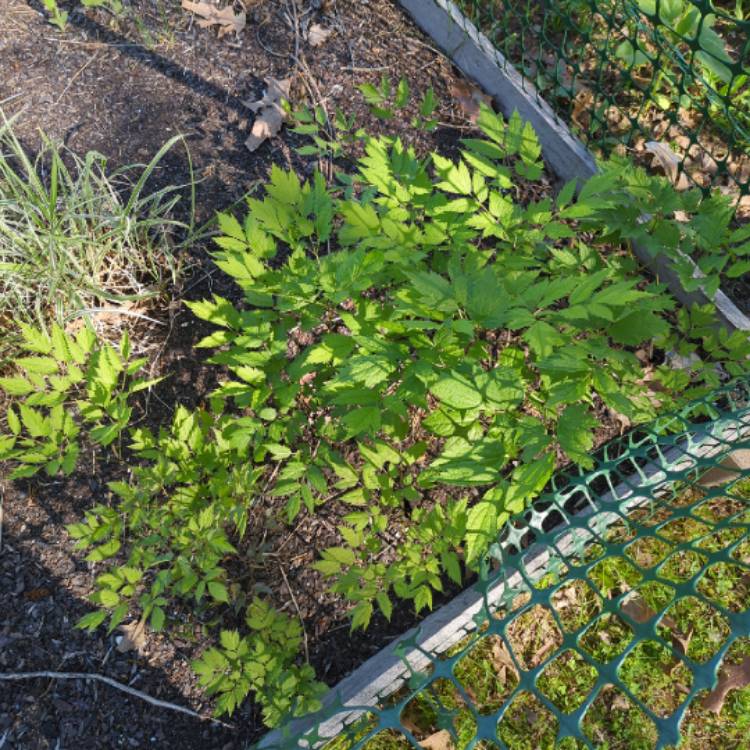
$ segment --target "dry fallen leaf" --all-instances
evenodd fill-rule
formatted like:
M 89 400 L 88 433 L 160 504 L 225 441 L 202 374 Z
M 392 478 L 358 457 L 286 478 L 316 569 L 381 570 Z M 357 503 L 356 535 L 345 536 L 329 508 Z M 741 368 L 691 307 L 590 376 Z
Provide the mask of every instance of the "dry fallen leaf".
M 145 627 L 145 620 L 139 620 L 121 625 L 119 629 L 123 634 L 116 648 L 117 652 L 124 653 L 131 651 L 137 651 L 140 655 L 144 652 L 146 644 Z
M 497 638 L 493 643 L 491 653 L 491 659 L 497 673 L 497 677 L 499 684 L 504 685 L 507 683 L 509 673 L 513 675 L 516 680 L 518 679 L 518 672 L 513 661 L 512 657 L 503 643 Z
M 246 25 L 246 14 L 243 12 L 235 14 L 231 3 L 223 8 L 219 8 L 207 2 L 193 2 L 189 0 L 182 0 L 182 8 L 199 16 L 198 25 L 203 28 L 219 25 L 219 37 L 231 32 L 240 33 Z
M 668 145 L 655 141 L 649 141 L 645 143 L 645 150 L 650 153 L 655 157 L 655 162 L 660 165 L 673 184 L 677 181 L 680 159 L 672 150 Z
M 654 162 L 661 166 L 666 175 L 678 191 L 687 190 L 690 186 L 690 179 L 683 173 L 679 173 L 680 158 L 668 145 L 655 141 L 647 141 L 644 146 L 645 151 L 650 152 L 654 157 Z
M 591 120 L 591 111 L 594 105 L 594 96 L 591 90 L 584 87 L 573 97 L 572 106 L 571 118 L 576 125 L 584 130 L 588 128 Z
M 309 44 L 314 47 L 322 45 L 333 32 L 334 29 L 326 28 L 316 23 L 312 23 L 308 29 L 306 37 Z
M 452 737 L 448 730 L 442 729 L 426 738 L 419 743 L 421 747 L 427 750 L 453 750 L 454 746 Z
M 638 624 L 646 623 L 658 614 L 637 594 L 627 599 L 621 606 L 621 610 Z M 661 618 L 659 625 L 669 629 L 673 649 L 686 656 L 694 632 L 692 628 L 685 634 L 680 631 L 675 620 L 666 614 Z M 670 675 L 680 664 L 680 660 L 676 660 L 663 670 Z
M 468 119 L 471 123 L 476 123 L 480 112 L 480 104 L 484 103 L 491 107 L 492 105 L 492 98 L 484 93 L 477 87 L 465 81 L 458 81 L 450 86 L 450 92 L 466 115 Z
M 717 714 L 720 713 L 727 695 L 733 689 L 740 689 L 750 685 L 750 656 L 746 656 L 741 664 L 731 664 L 723 666 L 720 673 L 717 687 L 705 696 L 702 704 L 704 709 L 712 711 Z
M 647 622 L 655 616 L 656 612 L 649 607 L 643 599 L 636 595 L 632 595 L 621 606 L 622 612 L 627 615 L 638 624 L 642 624 Z
M 261 99 L 253 102 L 244 102 L 256 115 L 251 131 L 245 143 L 249 151 L 254 152 L 266 140 L 276 135 L 280 130 L 286 115 L 282 105 L 282 100 L 288 99 L 291 86 L 291 78 L 279 80 L 269 77 L 265 79 L 267 87 Z

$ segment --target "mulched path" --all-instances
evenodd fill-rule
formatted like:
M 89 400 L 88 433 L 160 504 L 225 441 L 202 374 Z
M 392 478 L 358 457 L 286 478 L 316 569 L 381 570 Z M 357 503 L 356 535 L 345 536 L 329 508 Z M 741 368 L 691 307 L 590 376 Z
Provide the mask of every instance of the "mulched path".
M 0 104 L 6 115 L 16 115 L 15 131 L 29 151 L 39 147 L 39 129 L 81 155 L 94 148 L 108 157 L 112 167 L 147 161 L 175 133 L 185 133 L 197 179 L 198 220 L 206 221 L 264 181 L 273 162 L 309 175 L 316 163 L 295 154 L 301 139 L 287 130 L 252 154 L 243 146 L 253 119 L 243 101 L 259 98 L 267 75 L 281 79 L 293 73 L 294 36 L 281 18 L 285 0 L 248 1 L 248 24 L 241 36 L 218 39 L 215 31 L 198 28 L 176 2 L 133 0 L 130 20 L 114 19 L 102 11 L 72 12 L 68 29 L 62 35 L 45 22 L 35 1 L 3 0 L 0 12 Z M 64 483 L 48 480 L 4 486 L 0 575 L 0 672 L 58 671 L 100 673 L 158 698 L 207 714 L 211 711 L 188 664 L 202 644 L 193 632 L 169 639 L 150 634 L 144 654 L 117 652 L 117 634 L 84 633 L 73 626 L 91 607 L 86 600 L 98 570 L 75 551 L 64 527 L 106 496 L 105 484 L 124 469 L 102 455 Z M 338 104 L 372 132 L 385 128 L 422 148 L 449 150 L 466 131 L 466 119 L 450 92 L 460 81 L 451 66 L 389 0 L 337 0 L 300 2 L 300 7 L 318 8 L 311 17 L 336 31 L 320 48 L 301 47 L 312 79 L 331 110 Z M 153 706 L 95 681 L 40 679 L 0 683 L 0 748 L 192 748 L 230 750 L 258 738 L 264 729 L 250 701 L 231 718 L 232 729 Z M 306 625 L 311 660 L 322 680 L 333 684 L 415 622 L 408 607 L 396 612 L 392 624 L 377 620 L 367 633 L 350 637 L 344 610 L 336 600 L 319 592 L 325 587 L 309 566 L 317 551 L 334 541 L 333 524 L 324 517 L 293 530 L 279 529 L 277 543 L 285 548 L 274 564 L 283 567 Z M 149 400 L 147 420 L 160 424 L 175 402 L 194 404 L 212 387 L 213 372 L 202 367 L 191 347 L 207 330 L 175 301 L 148 312 L 166 325 L 140 328 L 133 340 L 157 359 L 160 370 L 172 373 Z M 384 72 L 395 82 L 403 75 L 417 95 L 432 85 L 440 102 L 440 128 L 430 137 L 410 129 L 408 115 L 386 125 L 372 119 L 355 87 L 364 82 L 377 83 Z M 177 295 L 196 299 L 212 292 L 235 295 L 228 281 L 214 272 L 203 245 L 190 249 L 193 271 Z M 178 146 L 169 154 L 154 180 L 160 185 L 185 183 L 190 176 L 185 151 Z M 304 80 L 296 74 L 293 91 L 300 102 L 305 98 Z M 277 580 L 275 593 L 293 614 L 290 598 Z

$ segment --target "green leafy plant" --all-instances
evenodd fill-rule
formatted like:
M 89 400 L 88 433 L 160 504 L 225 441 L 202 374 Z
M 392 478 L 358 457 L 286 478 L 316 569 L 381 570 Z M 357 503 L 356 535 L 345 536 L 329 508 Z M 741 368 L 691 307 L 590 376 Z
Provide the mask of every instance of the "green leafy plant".
M 67 11 L 60 10 L 57 0 L 41 0 L 44 8 L 50 16 L 49 20 L 51 24 L 57 27 L 60 31 L 64 31 L 66 27 L 69 15 Z M 80 5 L 84 7 L 95 8 L 104 8 L 116 15 L 123 15 L 125 8 L 120 0 L 80 0 Z
M 614 159 L 604 164 L 602 173 L 589 180 L 583 188 L 580 205 L 573 212 L 582 221 L 604 226 L 619 237 L 639 242 L 655 256 L 663 254 L 671 258 L 684 289 L 692 291 L 702 286 L 710 296 L 718 290 L 722 277 L 737 278 L 750 272 L 750 226 L 734 226 L 732 205 L 726 197 L 716 193 L 707 197 L 697 188 L 685 191 L 676 191 L 665 177 L 651 175 L 624 159 Z
M 331 120 L 323 106 L 317 105 L 312 112 L 307 105 L 292 113 L 295 124 L 291 131 L 306 136 L 313 142 L 297 148 L 298 153 L 305 156 L 315 156 L 322 158 L 338 159 L 345 155 L 347 147 L 365 138 L 365 130 L 356 127 L 354 116 L 347 116 L 342 110 L 337 108 L 334 116 Z
M 79 549 L 89 549 L 87 560 L 98 562 L 119 554 L 123 540 L 128 540 L 128 560 L 97 577 L 97 590 L 92 599 L 101 609 L 86 616 L 79 626 L 93 629 L 103 622 L 109 612 L 109 630 L 114 629 L 123 619 L 131 606 L 136 606 L 155 630 L 161 630 L 165 621 L 164 607 L 169 599 L 188 600 L 199 608 L 215 603 L 228 603 L 236 598 L 227 587 L 228 576 L 223 561 L 238 552 L 228 535 L 230 528 L 239 542 L 243 539 L 262 470 L 243 460 L 231 443 L 221 436 L 222 418 L 205 411 L 190 412 L 179 406 L 169 430 L 162 429 L 156 436 L 146 429 L 135 430 L 130 448 L 144 462 L 133 470 L 130 482 L 113 482 L 108 486 L 120 501 L 115 508 L 101 503 L 87 513 L 85 521 L 68 527 Z
M 247 199 L 247 216 L 220 215 L 215 263 L 241 287 L 244 305 L 216 295 L 187 306 L 215 329 L 197 345 L 222 372 L 219 385 L 196 410 L 178 406 L 168 427 L 130 431 L 128 478 L 108 485 L 112 495 L 68 529 L 92 563 L 103 563 L 91 601 L 99 608 L 79 621 L 82 628 L 115 627 L 131 614 L 158 631 L 168 626 L 172 612 L 188 609 L 218 641 L 194 663 L 203 685 L 217 700 L 217 711 L 232 711 L 251 692 L 262 706 L 269 725 L 316 705 L 321 691 L 310 668 L 299 663 L 299 624 L 256 598 L 251 572 L 240 581 L 235 571 L 263 565 L 264 548 L 249 530 L 254 512 L 261 518 L 274 507 L 288 524 L 327 505 L 338 512 L 338 542 L 323 550 L 315 567 L 350 605 L 352 627 L 367 627 L 376 610 L 390 619 L 395 599 L 411 601 L 416 611 L 431 607 L 434 595 L 475 568 L 506 520 L 538 496 L 563 461 L 589 467 L 598 429 L 642 422 L 715 386 L 722 374 L 741 371 L 750 352 L 747 338 L 718 331 L 710 309 L 676 310 L 662 285 L 642 279 L 627 249 L 631 229 L 615 220 L 606 180 L 574 200 L 575 185 L 567 184 L 555 199 L 519 200 L 520 188 L 542 179 L 541 149 L 532 128 L 516 114 L 507 121 L 484 106 L 477 121 L 483 137 L 465 139 L 454 161 L 435 153 L 421 159 L 398 139 L 366 137 L 357 172 L 330 186 L 319 172 L 306 182 L 274 166 L 263 197 Z M 50 333 L 24 333 L 33 351 L 54 359 L 41 365 L 34 356 L 17 362 L 29 384 L 4 383 L 16 399 L 34 399 L 30 387 L 51 394 L 47 409 L 67 401 L 70 388 L 85 388 L 69 420 L 92 425 L 92 439 L 113 446 L 132 416 L 127 397 L 150 381 L 129 381 L 143 364 L 129 364 L 129 347 L 75 341 L 58 326 Z M 65 419 L 49 417 L 50 431 L 62 435 L 48 451 L 49 471 L 69 470 L 76 457 L 67 458 Z M 23 464 L 17 441 L 32 430 L 11 405 L 5 459 Z M 644 235 L 682 231 L 666 209 L 657 223 L 640 225 Z M 639 199 L 636 177 L 608 177 L 619 188 Z M 226 628 L 218 623 L 246 610 L 245 628 Z M 116 355 L 122 379 L 101 376 Z M 676 199 L 659 183 L 665 205 Z M 657 350 L 644 370 L 645 351 Z M 690 366 L 671 365 L 677 354 Z
M 217 708 L 221 713 L 232 713 L 242 702 L 248 693 L 252 691 L 263 708 L 263 719 L 268 726 L 276 726 L 283 717 L 297 717 L 321 708 L 319 699 L 327 687 L 315 681 L 314 670 L 308 665 L 298 666 L 293 663 L 302 643 L 302 629 L 298 622 L 276 611 L 257 597 L 247 608 L 246 622 L 251 632 L 244 637 L 237 630 L 221 632 L 219 647 L 208 649 L 193 665 L 209 695 L 218 695 Z
M 231 438 L 242 442 L 256 463 L 272 462 L 270 495 L 285 498 L 288 520 L 333 500 L 351 507 L 339 528 L 344 545 L 326 550 L 317 566 L 353 604 L 353 625 L 366 626 L 376 605 L 389 617 L 392 595 L 413 600 L 417 609 L 427 607 L 446 576 L 461 580 L 461 561 L 472 566 L 507 517 L 539 493 L 553 473 L 557 450 L 584 466 L 589 465 L 599 405 L 631 422 L 643 421 L 684 396 L 698 394 L 718 381 L 713 362 L 699 360 L 692 371 L 658 367 L 655 376 L 666 390 L 656 398 L 643 389 L 643 368 L 633 349 L 645 342 L 680 352 L 699 349 L 704 328 L 687 318 L 672 328 L 667 315 L 674 306 L 660 285 L 644 285 L 623 256 L 608 257 L 579 237 L 573 221 L 582 215 L 601 240 L 623 240 L 625 232 L 609 226 L 600 204 L 573 203 L 572 183 L 556 199 L 520 206 L 511 199 L 515 180 L 536 180 L 541 176 L 540 149 L 533 131 L 516 116 L 506 122 L 485 107 L 478 121 L 486 139 L 466 139 L 460 160 L 454 162 L 435 154 L 422 161 L 396 139 L 368 139 L 354 190 L 335 200 L 319 175 L 310 183 L 274 168 L 263 200 L 249 199 L 245 222 L 222 215 L 217 264 L 240 284 L 251 308 L 241 311 L 219 296 L 190 307 L 195 314 L 220 328 L 199 345 L 223 347 L 209 361 L 226 366 L 233 375 L 214 395 L 252 413 Z M 748 351 L 748 341 L 729 335 L 710 351 L 739 369 Z M 397 545 L 388 533 L 395 517 L 409 519 Z M 440 504 L 430 500 L 436 492 L 449 494 Z M 388 549 L 390 562 L 371 562 Z M 281 265 L 276 256 L 281 246 L 287 248 Z M 331 241 L 339 249 L 323 254 Z
M 363 84 L 358 87 L 370 107 L 371 112 L 380 119 L 387 120 L 393 118 L 396 112 L 407 108 L 411 99 L 411 92 L 406 79 L 400 79 L 394 92 L 389 77 L 384 75 L 378 86 L 369 83 Z M 418 107 L 418 113 L 411 121 L 411 127 L 430 131 L 435 129 L 438 123 L 433 116 L 438 103 L 432 88 L 430 86 L 426 91 Z
M 11 399 L 5 414 L 7 433 L 0 435 L 0 461 L 8 462 L 14 467 L 9 475 L 11 479 L 30 477 L 42 469 L 49 475 L 73 473 L 80 450 L 80 424 L 86 424 L 90 441 L 105 446 L 114 443 L 131 422 L 132 409 L 128 402 L 133 395 L 158 381 L 136 377 L 146 364 L 146 358 L 132 359 L 128 334 L 124 334 L 117 349 L 105 342 L 98 341 L 92 330 L 84 325 L 74 337 L 54 323 L 50 333 L 22 324 L 20 348 L 28 354 L 13 360 L 19 373 L 0 378 L 0 387 Z

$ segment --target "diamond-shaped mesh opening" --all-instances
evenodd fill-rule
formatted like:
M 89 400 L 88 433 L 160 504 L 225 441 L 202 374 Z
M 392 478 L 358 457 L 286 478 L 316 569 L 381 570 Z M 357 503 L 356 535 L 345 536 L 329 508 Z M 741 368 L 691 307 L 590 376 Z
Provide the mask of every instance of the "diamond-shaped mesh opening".
M 633 632 L 627 624 L 618 616 L 610 613 L 606 613 L 592 624 L 582 635 L 578 642 L 579 646 L 597 660 L 603 662 L 608 662 L 623 652 L 633 637 Z
M 750 566 L 750 536 L 735 547 L 731 554 L 733 558 L 740 562 Z
M 536 605 L 518 616 L 510 623 L 507 629 L 507 635 L 512 651 L 523 670 L 530 670 L 542 664 L 562 643 L 562 634 L 555 621 L 552 613 L 548 608 Z
M 710 498 L 692 510 L 694 515 L 707 522 L 715 524 L 732 517 L 743 511 L 747 504 L 738 499 L 732 498 L 723 494 L 718 496 Z
M 684 701 L 690 691 L 692 684 L 692 673 L 681 659 L 675 656 L 662 644 L 654 640 L 643 640 L 625 658 L 618 668 L 618 675 L 631 692 L 648 708 L 656 715 L 662 717 L 670 716 Z
M 454 675 L 472 700 L 475 709 L 481 714 L 490 714 L 497 711 L 518 683 L 518 671 L 510 653 L 501 638 L 495 634 L 482 639 L 478 645 L 456 663 L 454 667 Z
M 624 549 L 627 555 L 634 563 L 642 568 L 652 568 L 664 559 L 669 553 L 671 549 L 670 545 L 656 537 L 651 535 L 639 537 Z
M 412 750 L 413 747 L 405 735 L 400 732 L 393 729 L 386 729 L 367 740 L 362 746 L 362 750 Z
M 722 551 L 747 534 L 746 530 L 742 528 L 725 528 L 720 530 L 715 531 L 694 544 L 698 548 L 710 552 Z
M 661 505 L 655 507 L 652 503 L 648 503 L 632 511 L 630 515 L 631 520 L 646 528 L 651 528 L 672 518 L 672 510 L 668 507 Z
M 659 576 L 664 579 L 678 583 L 689 580 L 696 576 L 702 569 L 706 562 L 706 557 L 693 550 L 680 550 L 671 555 L 658 570 Z
M 658 736 L 656 725 L 625 693 L 613 686 L 607 686 L 602 689 L 585 714 L 582 725 L 584 733 L 594 744 L 596 748 L 617 750 L 643 750 L 655 748 Z
M 568 648 L 552 660 L 537 679 L 536 686 L 560 711 L 570 713 L 579 707 L 587 698 L 597 679 L 597 670 L 578 653 Z
M 750 570 L 734 564 L 724 563 L 717 563 L 708 567 L 699 580 L 697 586 L 698 591 L 713 602 L 717 603 L 726 609 L 735 612 L 742 612 L 750 607 Z
M 606 558 L 592 567 L 588 574 L 591 581 L 605 598 L 613 598 L 635 587 L 642 579 L 642 574 L 623 556 L 615 555 Z
M 507 747 L 519 750 L 531 750 L 535 748 L 553 747 L 555 742 L 559 724 L 555 717 L 532 693 L 524 691 L 518 694 L 507 709 L 497 729 L 498 736 L 505 743 Z
M 357 743 L 362 740 L 377 726 L 378 720 L 374 713 L 368 712 L 364 714 L 353 718 L 347 718 L 344 722 L 344 728 L 337 738 L 325 745 L 326 750 L 349 750 Z M 374 735 L 371 740 L 378 735 Z
M 658 529 L 658 534 L 668 541 L 674 543 L 685 543 L 695 541 L 710 533 L 712 529 L 705 523 L 692 518 L 678 518 L 665 524 Z
M 699 691 L 694 700 L 689 707 L 682 725 L 682 735 L 690 740 L 687 747 L 706 748 L 722 748 L 743 750 L 749 746 L 748 741 L 750 726 L 750 682 L 742 687 L 743 678 L 736 680 L 737 686 L 726 692 L 723 687 L 725 680 L 726 668 L 743 670 L 745 659 L 750 660 L 750 638 L 739 638 L 731 646 L 724 657 L 717 686 L 712 690 L 706 689 Z M 750 661 L 746 663 L 748 680 L 750 680 Z
M 706 662 L 714 656 L 730 634 L 730 628 L 726 618 L 711 606 L 696 597 L 685 597 L 676 601 L 669 607 L 659 623 L 658 633 L 667 642 L 671 642 L 674 648 L 697 662 Z
M 674 487 L 668 500 L 664 500 L 673 508 L 685 508 L 695 504 L 703 497 L 703 493 L 695 487 L 690 485 L 684 486 L 681 484 Z M 691 471 L 691 479 L 693 473 Z
M 568 632 L 574 632 L 580 630 L 600 612 L 602 607 L 601 599 L 586 581 L 579 579 L 573 579 L 567 581 L 552 594 L 551 603 L 564 629 Z
M 459 750 L 467 746 L 476 733 L 476 721 L 453 682 L 447 679 L 441 678 L 430 683 L 405 705 L 400 716 L 401 723 L 421 744 L 431 738 L 440 742 L 447 743 Z M 472 703 L 479 697 L 469 693 Z M 437 740 L 438 732 L 441 739 Z
M 665 584 L 654 581 L 648 581 L 635 589 L 623 598 L 620 603 L 620 611 L 626 615 L 625 620 L 629 619 L 639 623 L 646 623 L 653 619 L 660 611 L 664 610 L 675 597 L 675 589 Z

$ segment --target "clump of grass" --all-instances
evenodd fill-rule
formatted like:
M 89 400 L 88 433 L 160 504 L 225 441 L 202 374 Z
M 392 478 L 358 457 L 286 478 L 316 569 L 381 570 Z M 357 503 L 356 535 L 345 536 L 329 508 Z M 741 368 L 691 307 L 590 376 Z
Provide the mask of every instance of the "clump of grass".
M 4 331 L 0 357 L 12 349 L 12 331 L 19 320 L 46 327 L 53 319 L 64 326 L 70 319 L 100 310 L 104 306 L 119 306 L 155 296 L 177 280 L 179 264 L 175 256 L 175 236 L 192 230 L 192 218 L 187 224 L 174 218 L 173 210 L 180 197 L 182 188 L 171 186 L 148 193 L 146 183 L 181 136 L 170 138 L 147 165 L 134 165 L 108 173 L 106 157 L 93 151 L 81 157 L 44 137 L 38 155 L 30 157 L 12 130 L 12 122 L 0 115 L 0 329 Z

